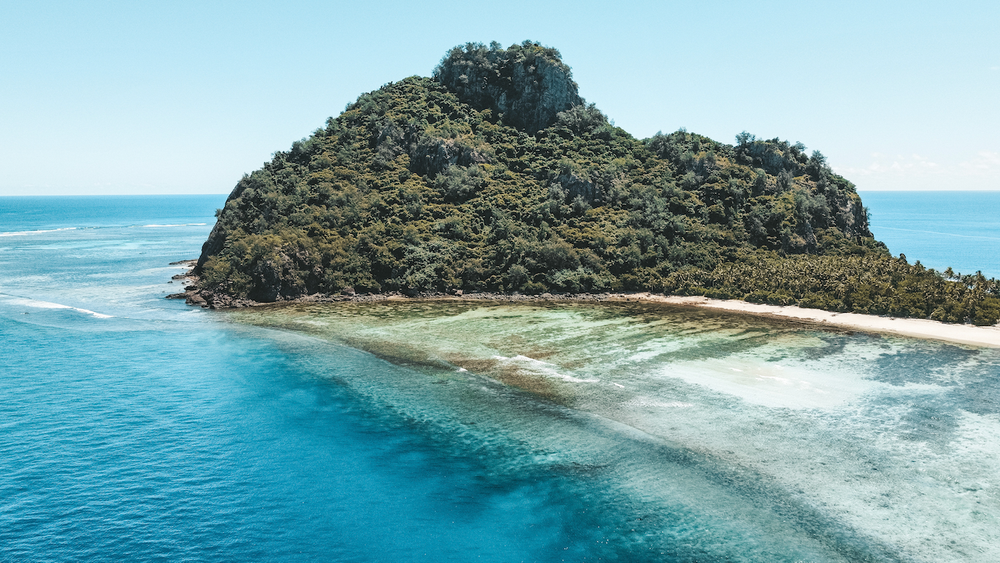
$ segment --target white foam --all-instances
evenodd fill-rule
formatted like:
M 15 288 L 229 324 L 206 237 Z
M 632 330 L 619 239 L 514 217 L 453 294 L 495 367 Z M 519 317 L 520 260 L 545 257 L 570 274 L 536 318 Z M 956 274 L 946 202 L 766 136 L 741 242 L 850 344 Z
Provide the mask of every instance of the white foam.
M 518 355 L 511 358 L 500 356 L 494 356 L 493 359 L 520 364 L 526 364 L 530 370 L 540 375 L 561 379 L 568 382 L 575 383 L 595 383 L 601 380 L 594 378 L 583 379 L 560 373 L 555 365 L 522 355 Z
M 549 366 L 554 365 L 543 361 L 532 358 L 522 355 L 517 355 L 510 359 L 517 361 L 532 363 L 544 366 Z
M 326 327 L 329 323 L 323 321 L 317 320 L 297 320 L 296 322 L 299 324 L 308 325 L 318 327 Z
M 558 373 L 554 373 L 550 375 L 568 382 L 577 383 L 596 383 L 600 381 L 599 379 L 593 378 L 582 379 L 567 375 Z
M 640 397 L 623 403 L 628 406 L 650 407 L 663 408 L 690 408 L 695 407 L 693 403 L 678 401 L 660 401 L 644 397 Z
M 96 318 L 113 318 L 113 316 L 96 312 L 90 310 L 52 302 L 22 298 L 13 298 L 8 301 L 14 304 L 35 308 L 46 309 L 67 309 L 93 316 Z
M 43 230 L 24 231 L 12 232 L 0 232 L 0 237 L 24 236 L 31 235 L 64 231 L 72 230 L 76 230 L 76 227 L 66 227 L 68 228 L 63 228 Z
M 141 226 L 147 228 L 169 228 L 174 227 L 197 226 L 204 226 L 208 223 L 186 223 L 184 224 L 151 224 Z

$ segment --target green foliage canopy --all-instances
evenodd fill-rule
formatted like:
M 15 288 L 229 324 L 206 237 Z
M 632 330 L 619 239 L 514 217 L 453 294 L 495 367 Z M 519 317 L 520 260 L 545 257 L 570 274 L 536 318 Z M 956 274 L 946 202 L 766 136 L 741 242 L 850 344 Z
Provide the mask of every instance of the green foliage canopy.
M 832 172 L 821 153 L 777 139 L 759 140 L 744 131 L 731 146 L 683 130 L 640 141 L 612 124 L 595 106 L 584 103 L 558 51 L 531 42 L 504 48 L 471 44 L 450 50 L 431 78 L 410 77 L 361 96 L 339 116 L 238 182 L 220 214 L 197 266 L 203 292 L 222 303 L 236 298 L 267 302 L 353 288 L 359 292 L 416 291 L 588 292 L 643 290 L 714 296 L 842 310 L 994 324 L 1000 316 L 998 282 L 977 276 L 953 279 L 893 257 L 870 234 L 865 210 L 853 184 Z

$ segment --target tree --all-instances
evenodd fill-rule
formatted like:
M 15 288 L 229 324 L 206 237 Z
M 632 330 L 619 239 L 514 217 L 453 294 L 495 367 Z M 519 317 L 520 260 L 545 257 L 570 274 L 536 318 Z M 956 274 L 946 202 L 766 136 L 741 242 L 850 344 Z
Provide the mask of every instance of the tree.
M 747 131 L 743 131 L 736 135 L 736 142 L 739 148 L 744 148 L 749 145 L 756 141 L 756 137 L 748 132 Z

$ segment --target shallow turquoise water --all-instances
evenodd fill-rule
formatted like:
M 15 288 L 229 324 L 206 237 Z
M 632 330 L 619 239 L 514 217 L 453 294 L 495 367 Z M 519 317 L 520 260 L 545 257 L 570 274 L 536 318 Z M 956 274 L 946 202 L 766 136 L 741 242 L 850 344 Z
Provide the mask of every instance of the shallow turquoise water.
M 169 262 L 196 256 L 223 196 L 163 198 L 0 198 L 0 458 L 0 561 L 154 560 L 227 561 L 994 561 L 1000 559 L 1000 479 L 995 470 L 1000 459 L 1000 355 L 997 351 L 845 332 L 818 332 L 801 325 L 702 311 L 634 304 L 522 306 L 458 303 L 298 306 L 226 313 L 198 310 L 161 297 L 179 289 Z
M 0 248 L 0 428 L 0 561 L 150 560 L 229 561 L 303 561 L 464 560 L 530 561 L 577 543 L 569 517 L 581 504 L 557 479 L 533 474 L 497 474 L 472 451 L 448 447 L 441 435 L 359 395 L 341 380 L 350 373 L 396 373 L 402 369 L 351 348 L 221 323 L 216 315 L 161 298 L 179 287 L 167 281 L 182 269 L 167 263 L 196 256 L 222 198 L 177 198 L 125 202 L 126 216 L 107 212 L 122 203 L 104 198 L 66 202 L 71 218 L 62 223 L 24 199 L 0 209 L 0 216 L 36 216 L 19 224 L 5 223 Z
M 796 323 L 779 324 L 751 317 L 650 305 L 512 305 L 426 302 L 370 305 L 304 305 L 231 313 L 228 319 L 363 348 L 411 369 L 387 379 L 359 373 L 347 383 L 362 394 L 484 451 L 523 449 L 514 462 L 521 468 L 570 467 L 586 474 L 592 489 L 579 492 L 597 507 L 609 493 L 620 507 L 640 507 L 642 543 L 666 554 L 681 544 L 698 548 L 673 554 L 681 560 L 822 561 L 991 561 L 1000 556 L 998 478 L 994 470 L 999 448 L 1000 355 L 998 351 L 846 332 L 815 331 Z M 638 539 L 626 533 L 617 545 L 635 545 Z

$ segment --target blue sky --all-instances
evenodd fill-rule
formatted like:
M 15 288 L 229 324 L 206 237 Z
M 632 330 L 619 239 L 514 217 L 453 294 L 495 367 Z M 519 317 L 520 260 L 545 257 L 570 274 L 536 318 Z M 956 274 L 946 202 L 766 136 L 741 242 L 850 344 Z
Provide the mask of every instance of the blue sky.
M 1000 2 L 620 2 L 613 7 L 607 2 L 293 2 L 0 2 L 0 194 L 226 193 L 247 173 L 340 113 L 357 95 L 410 75 L 429 75 L 449 48 L 470 41 L 508 45 L 528 38 L 559 49 L 584 95 L 625 130 L 641 138 L 682 127 L 728 143 L 743 129 L 763 138 L 779 137 L 824 152 L 833 168 L 863 189 L 1000 190 Z

